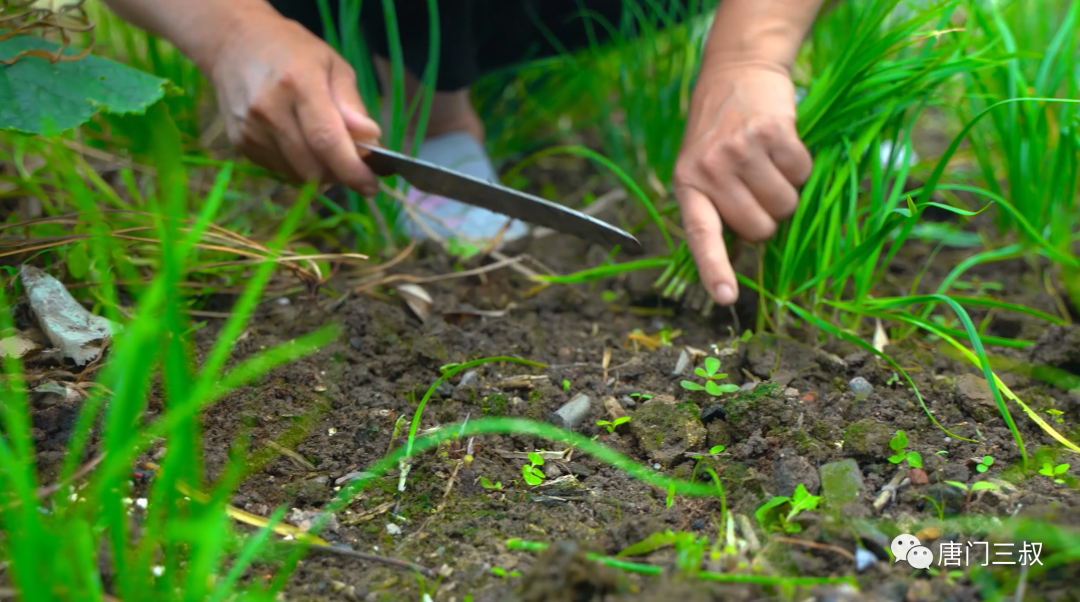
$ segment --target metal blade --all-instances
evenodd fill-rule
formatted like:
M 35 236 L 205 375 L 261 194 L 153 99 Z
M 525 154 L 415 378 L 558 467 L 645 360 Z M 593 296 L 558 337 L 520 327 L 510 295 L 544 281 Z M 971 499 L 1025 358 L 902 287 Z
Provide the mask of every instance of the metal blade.
M 358 147 L 367 152 L 364 160 L 379 176 L 399 175 L 415 187 L 427 193 L 484 208 L 503 215 L 610 246 L 631 244 L 640 246 L 639 240 L 627 232 L 580 212 L 529 194 L 463 174 L 380 147 L 357 142 Z

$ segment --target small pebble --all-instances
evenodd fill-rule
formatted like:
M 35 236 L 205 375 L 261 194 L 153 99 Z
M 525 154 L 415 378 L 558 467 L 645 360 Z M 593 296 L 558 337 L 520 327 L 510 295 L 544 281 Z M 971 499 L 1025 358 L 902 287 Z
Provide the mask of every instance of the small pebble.
M 658 463 L 654 463 L 653 467 L 655 471 L 656 470 L 660 470 L 661 469 L 661 465 Z
M 633 409 L 637 407 L 637 402 L 633 398 L 624 395 L 619 399 L 624 408 Z
M 754 381 L 749 381 L 740 386 L 740 391 L 748 391 L 752 390 L 756 387 L 758 383 Z
M 349 342 L 350 346 L 357 350 L 361 350 L 363 346 L 363 341 L 360 337 L 354 336 L 349 338 Z
M 462 377 L 457 387 L 464 387 L 471 386 L 475 385 L 478 381 L 478 376 L 476 371 L 467 371 Z
M 402 530 L 401 527 L 396 524 L 392 523 L 386 523 L 386 530 L 389 535 L 393 536 L 401 534 Z
M 785 389 L 784 394 L 786 397 L 793 398 L 799 396 L 799 391 L 793 387 L 789 387 Z
M 691 527 L 694 530 L 700 530 L 704 528 L 706 523 L 704 519 L 699 519 L 692 520 Z
M 453 385 L 446 381 L 442 381 L 436 388 L 436 393 L 442 397 L 447 398 L 453 395 L 454 389 Z
M 849 384 L 850 389 L 855 395 L 856 401 L 866 399 L 873 391 L 873 386 L 863 377 L 859 376 L 852 379 Z
M 548 415 L 548 421 L 557 426 L 567 429 L 572 430 L 578 427 L 582 423 L 589 412 L 591 407 L 591 400 L 589 395 L 581 394 Z
M 861 547 L 857 547 L 855 552 L 856 568 L 858 572 L 862 572 L 869 568 L 878 562 L 878 558 L 871 552 Z
M 702 424 L 707 425 L 713 421 L 718 420 L 722 420 L 726 418 L 726 412 L 721 405 L 714 405 L 707 408 L 701 412 L 700 417 Z

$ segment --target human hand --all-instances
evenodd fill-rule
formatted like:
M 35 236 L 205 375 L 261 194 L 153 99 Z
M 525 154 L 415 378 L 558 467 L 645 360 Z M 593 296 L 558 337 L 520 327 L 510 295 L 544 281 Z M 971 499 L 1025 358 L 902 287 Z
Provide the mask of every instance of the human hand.
M 796 187 L 806 182 L 812 168 L 812 158 L 797 135 L 794 85 L 786 69 L 776 65 L 758 63 L 725 67 L 702 75 L 696 87 L 683 143 L 674 173 L 673 188 L 679 202 L 688 245 L 696 262 L 702 282 L 719 305 L 730 305 L 738 299 L 738 283 L 722 236 L 724 227 L 729 227 L 744 239 L 754 242 L 765 241 L 776 232 L 777 222 L 792 216 L 800 199 Z
M 349 64 L 328 45 L 299 24 L 272 11 L 250 15 L 237 24 L 213 50 L 202 66 L 214 84 L 229 140 L 252 161 L 296 181 L 317 180 L 328 183 L 340 183 L 367 196 L 374 196 L 378 190 L 377 178 L 361 158 L 354 141 L 376 142 L 381 134 L 379 126 L 369 117 L 358 91 L 355 72 Z

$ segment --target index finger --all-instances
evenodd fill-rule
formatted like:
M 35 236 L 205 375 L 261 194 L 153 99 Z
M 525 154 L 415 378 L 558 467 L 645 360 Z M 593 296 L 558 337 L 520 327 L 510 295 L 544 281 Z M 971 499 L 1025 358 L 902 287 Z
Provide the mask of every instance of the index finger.
M 683 188 L 676 191 L 680 204 L 686 235 L 686 242 L 695 260 L 702 281 L 711 296 L 721 305 L 731 305 L 738 299 L 738 283 L 728 255 L 723 236 L 723 226 L 717 209 L 705 194 L 693 188 Z
M 377 191 L 377 180 L 367 165 L 362 161 L 342 115 L 333 98 L 329 73 L 323 72 L 321 76 L 314 78 L 310 86 L 301 87 L 296 107 L 296 112 L 301 130 L 312 153 L 330 172 L 338 182 L 367 196 L 373 196 Z

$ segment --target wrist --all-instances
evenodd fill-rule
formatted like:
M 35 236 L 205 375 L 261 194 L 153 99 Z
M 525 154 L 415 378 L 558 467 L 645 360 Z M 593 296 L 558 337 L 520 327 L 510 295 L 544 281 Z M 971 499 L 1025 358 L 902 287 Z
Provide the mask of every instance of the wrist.
M 266 0 L 231 0 L 227 2 L 208 1 L 198 2 L 166 26 L 162 36 L 168 39 L 206 75 L 210 76 L 219 57 L 230 40 L 236 38 L 240 29 L 262 21 L 268 18 L 283 18 Z
M 717 9 L 713 26 L 706 44 L 702 68 L 713 70 L 729 70 L 734 68 L 749 66 L 781 71 L 789 75 L 800 48 L 822 4 L 822 0 L 724 0 Z

